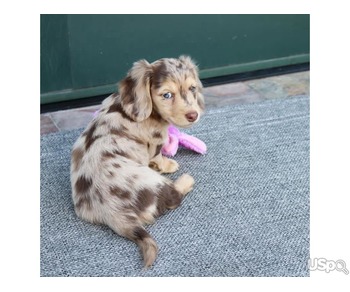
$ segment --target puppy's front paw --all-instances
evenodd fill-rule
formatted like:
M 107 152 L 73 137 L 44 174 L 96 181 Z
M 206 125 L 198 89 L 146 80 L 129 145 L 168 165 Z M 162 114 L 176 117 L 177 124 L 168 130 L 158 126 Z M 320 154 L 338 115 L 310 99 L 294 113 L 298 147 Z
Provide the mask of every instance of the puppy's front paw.
M 160 155 L 156 157 L 149 162 L 149 167 L 161 173 L 172 173 L 176 172 L 179 168 L 179 164 L 176 161 Z
M 163 167 L 162 172 L 165 173 L 172 173 L 176 172 L 179 168 L 179 164 L 174 160 L 164 157 L 163 160 Z

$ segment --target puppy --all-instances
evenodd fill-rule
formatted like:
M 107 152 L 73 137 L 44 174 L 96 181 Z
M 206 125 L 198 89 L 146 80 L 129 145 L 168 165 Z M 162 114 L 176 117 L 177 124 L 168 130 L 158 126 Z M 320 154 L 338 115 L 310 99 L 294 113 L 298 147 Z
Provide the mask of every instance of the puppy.
M 177 162 L 162 156 L 160 150 L 167 137 L 167 129 L 170 123 L 180 127 L 189 127 L 198 121 L 204 108 L 204 102 L 201 83 L 198 76 L 198 69 L 189 56 L 181 56 L 177 59 L 167 58 L 158 60 L 150 64 L 145 59 L 134 63 L 127 75 L 119 84 L 119 95 L 115 93 L 104 100 L 97 116 L 92 120 L 73 146 L 71 161 L 71 174 L 72 196 L 76 214 L 82 219 L 92 223 L 105 224 L 118 234 L 131 240 L 139 246 L 143 257 L 145 267 L 151 266 L 156 258 L 158 248 L 156 243 L 143 226 L 151 223 L 168 209 L 174 209 L 180 204 L 184 196 L 193 189 L 194 179 L 186 173 L 173 182 L 160 173 L 172 173 L 178 170 Z

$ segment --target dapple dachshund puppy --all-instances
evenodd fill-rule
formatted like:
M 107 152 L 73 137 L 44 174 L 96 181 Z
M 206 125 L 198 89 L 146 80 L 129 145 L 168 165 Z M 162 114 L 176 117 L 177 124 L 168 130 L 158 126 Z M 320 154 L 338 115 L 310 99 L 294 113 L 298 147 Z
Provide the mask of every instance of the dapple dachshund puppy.
M 198 121 L 204 108 L 204 102 L 201 83 L 198 76 L 198 69 L 189 56 L 181 56 L 177 59 L 165 57 L 150 64 L 145 59 L 134 63 L 127 75 L 119 84 L 119 94 L 114 93 L 105 99 L 96 117 L 92 120 L 73 146 L 71 161 L 71 174 L 72 196 L 76 213 L 82 219 L 92 223 L 105 224 L 118 234 L 135 242 L 141 250 L 145 267 L 151 266 L 157 257 L 158 245 L 143 226 L 151 223 L 168 209 L 174 209 L 180 204 L 184 196 L 193 189 L 194 179 L 186 173 L 173 181 L 161 175 L 161 173 L 172 173 L 178 170 L 178 162 L 162 156 L 160 150 L 167 138 L 167 128 L 171 124 L 181 127 L 189 127 Z

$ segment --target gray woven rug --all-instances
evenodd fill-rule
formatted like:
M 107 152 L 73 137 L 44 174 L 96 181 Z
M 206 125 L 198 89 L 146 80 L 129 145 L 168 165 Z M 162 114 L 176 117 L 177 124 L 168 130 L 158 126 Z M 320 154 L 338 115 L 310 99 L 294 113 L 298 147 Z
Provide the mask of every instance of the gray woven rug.
M 195 188 L 185 199 L 179 208 L 168 212 L 147 228 L 159 245 L 159 254 L 154 266 L 144 272 L 142 262 L 137 245 L 117 235 L 107 228 L 86 223 L 76 217 L 72 206 L 69 174 L 70 150 L 81 130 L 41 136 L 41 276 L 308 276 L 309 240 L 309 99 L 306 95 L 291 98 L 209 110 L 198 125 L 185 131 L 205 141 L 208 147 L 208 155 L 202 156 L 182 148 L 175 156 L 181 167 L 179 172 L 170 176 L 174 178 L 185 172 L 191 173 L 196 181 Z

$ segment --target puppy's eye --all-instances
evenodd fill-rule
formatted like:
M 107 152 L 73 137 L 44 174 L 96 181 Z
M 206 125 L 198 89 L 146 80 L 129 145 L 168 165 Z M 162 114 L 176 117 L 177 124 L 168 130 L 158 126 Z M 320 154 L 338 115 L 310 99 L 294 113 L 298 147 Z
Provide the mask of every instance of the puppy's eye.
M 163 93 L 163 97 L 166 99 L 168 99 L 172 98 L 172 93 L 168 92 L 164 94 Z
M 188 89 L 192 92 L 195 92 L 196 91 L 196 87 L 194 86 L 192 86 Z

